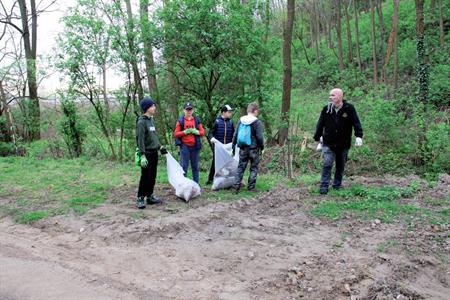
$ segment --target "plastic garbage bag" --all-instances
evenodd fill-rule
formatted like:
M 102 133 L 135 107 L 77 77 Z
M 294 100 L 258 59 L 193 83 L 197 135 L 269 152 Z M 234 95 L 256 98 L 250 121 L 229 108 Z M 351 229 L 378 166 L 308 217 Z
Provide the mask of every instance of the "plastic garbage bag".
M 184 176 L 184 172 L 180 164 L 173 157 L 169 152 L 166 156 L 167 162 L 167 167 L 168 179 L 171 186 L 175 189 L 175 193 L 177 197 L 184 199 L 187 203 L 191 199 L 195 198 L 201 194 L 201 189 L 198 183 Z
M 235 157 L 231 156 L 232 143 L 227 144 L 223 144 L 217 141 L 214 148 L 215 154 L 215 173 L 212 186 L 212 190 L 226 189 L 233 186 L 237 172 L 239 161 L 239 150 L 237 147 Z

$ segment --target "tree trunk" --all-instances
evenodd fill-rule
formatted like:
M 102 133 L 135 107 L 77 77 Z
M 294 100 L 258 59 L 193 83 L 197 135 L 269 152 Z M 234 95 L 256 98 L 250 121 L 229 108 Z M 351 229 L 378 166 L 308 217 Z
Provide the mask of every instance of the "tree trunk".
M 287 19 L 284 31 L 283 56 L 284 76 L 283 81 L 282 104 L 281 113 L 281 117 L 282 123 L 279 129 L 278 144 L 281 145 L 285 144 L 288 136 L 289 120 L 290 104 L 291 100 L 292 76 L 291 48 L 292 40 L 293 26 L 295 14 L 295 0 L 287 0 Z
M 348 62 L 350 66 L 353 62 L 352 43 L 351 32 L 350 27 L 350 23 L 347 5 L 344 5 L 346 22 L 347 41 L 348 45 Z
M 428 88 L 428 68 L 425 48 L 424 37 L 424 0 L 415 0 L 416 12 L 416 32 L 417 54 L 417 80 L 419 89 L 417 97 L 418 101 L 425 103 L 427 102 Z
M 340 0 L 336 0 L 336 13 L 337 11 L 336 18 L 336 27 L 337 37 L 338 49 L 338 53 L 339 69 L 342 70 L 344 69 L 343 56 L 342 44 L 341 31 L 341 2 Z
M 107 93 L 106 74 L 106 63 L 105 61 L 101 67 L 102 71 L 103 85 L 102 89 L 104 101 L 105 108 L 105 112 L 107 119 L 109 119 L 110 109 Z
M 4 81 L 0 80 L 0 96 L 2 111 L 6 112 L 5 113 L 6 120 L 7 132 L 8 135 L 6 140 L 7 142 L 12 141 L 15 149 L 17 153 L 17 150 L 14 121 L 13 120 L 9 105 L 8 105 L 6 97 L 6 94 L 3 88 L 3 82 Z
M 139 100 L 143 98 L 144 94 L 139 70 L 137 60 L 137 52 L 134 35 L 134 24 L 131 4 L 129 0 L 125 0 L 127 11 L 127 18 L 126 22 L 127 24 L 127 28 L 126 33 L 129 50 L 131 57 L 130 61 L 132 66 L 133 74 L 133 78 L 138 95 Z
M 385 32 L 384 26 L 382 9 L 382 5 L 381 0 L 376 0 L 378 17 L 380 34 L 380 48 L 381 54 L 380 52 L 381 60 L 381 67 L 382 65 L 381 74 L 381 81 L 384 82 L 385 80 L 385 70 L 384 65 L 385 67 L 384 60 L 384 47 L 385 35 L 384 30 Z
M 372 51 L 373 71 L 373 80 L 375 84 L 378 84 L 378 68 L 377 64 L 376 45 L 375 25 L 374 22 L 374 0 L 370 0 L 370 17 L 371 31 L 372 47 Z
M 150 93 L 156 103 L 158 108 L 158 112 L 156 114 L 156 120 L 157 126 L 160 131 L 160 136 L 162 136 L 162 141 L 164 144 L 168 144 L 166 132 L 166 128 L 164 124 L 164 110 L 161 104 L 157 82 L 155 66 L 153 54 L 153 50 L 151 41 L 149 21 L 148 18 L 148 10 L 149 0 L 140 0 L 140 18 L 141 34 L 144 47 L 144 57 L 146 69 L 146 73 L 149 87 Z
M 430 3 L 430 21 L 432 21 L 434 16 L 435 6 L 435 0 L 431 0 Z M 441 1 L 443 0 L 438 0 Z
M 317 63 L 319 64 L 321 63 L 320 54 L 320 48 L 319 50 L 320 42 L 320 31 L 319 12 L 317 7 L 317 3 L 315 0 L 313 3 L 314 13 L 315 41 L 315 50 Z
M 398 55 L 395 48 L 397 44 L 397 36 L 398 18 L 399 0 L 393 0 L 394 7 L 394 11 L 392 17 L 392 28 L 389 37 L 386 52 L 386 57 L 384 61 L 383 69 L 387 68 L 386 67 L 389 63 L 391 54 L 394 52 L 394 55 Z M 395 81 L 396 76 L 395 72 L 394 73 L 394 86 L 396 86 L 396 79 Z M 394 70 L 395 71 L 399 67 L 394 65 Z M 394 56 L 394 63 L 395 65 L 396 60 Z
M 357 60 L 359 69 L 362 70 L 362 66 L 360 52 L 359 30 L 358 19 L 357 0 L 353 0 L 354 16 L 355 28 L 356 42 Z
M 443 49 L 445 46 L 445 42 L 444 25 L 443 19 L 442 4 L 442 0 L 439 0 L 439 19 L 440 37 L 440 44 Z
M 38 95 L 36 61 L 37 33 L 37 15 L 35 1 L 33 0 L 30 1 L 31 15 L 31 39 L 30 41 L 29 18 L 27 5 L 25 0 L 18 0 L 21 15 L 22 27 L 22 36 L 24 47 L 26 60 L 27 78 L 28 88 L 30 101 L 28 107 L 30 121 L 31 125 L 28 139 L 33 140 L 40 139 L 40 108 Z

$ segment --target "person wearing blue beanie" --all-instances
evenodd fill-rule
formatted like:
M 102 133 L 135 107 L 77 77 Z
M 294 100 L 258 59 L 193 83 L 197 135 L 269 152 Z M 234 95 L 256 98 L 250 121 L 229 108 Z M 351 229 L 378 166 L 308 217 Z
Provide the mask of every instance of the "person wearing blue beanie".
M 158 160 L 158 150 L 162 156 L 163 155 L 167 154 L 167 150 L 161 146 L 157 134 L 154 119 L 154 115 L 156 111 L 156 103 L 149 97 L 145 97 L 140 101 L 140 106 L 144 113 L 138 120 L 136 126 L 136 140 L 140 158 L 141 174 L 136 202 L 137 208 L 142 209 L 146 207 L 146 204 L 157 204 L 161 203 L 161 200 L 153 194 L 155 184 L 156 180 Z

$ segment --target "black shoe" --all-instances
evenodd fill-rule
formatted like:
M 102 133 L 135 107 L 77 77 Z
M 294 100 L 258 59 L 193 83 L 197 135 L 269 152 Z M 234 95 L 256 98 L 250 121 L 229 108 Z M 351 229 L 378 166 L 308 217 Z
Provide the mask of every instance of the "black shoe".
M 239 194 L 240 188 L 239 187 L 237 188 L 233 187 L 233 193 L 235 194 Z
M 338 185 L 340 186 L 335 186 L 331 187 L 335 190 L 339 190 L 342 189 L 342 185 Z
M 259 190 L 255 188 L 248 188 L 248 190 L 247 188 L 248 192 L 252 192 L 255 193 L 259 192 Z
M 147 196 L 146 201 L 148 205 L 161 204 L 162 202 L 162 200 L 157 197 L 153 195 L 152 195 L 148 197 Z
M 328 193 L 328 189 L 326 188 L 320 188 L 319 194 L 320 193 L 322 195 L 326 195 Z
M 146 207 L 145 201 L 143 200 L 145 200 L 143 196 L 139 197 L 138 197 L 136 201 L 136 205 L 138 209 L 145 209 Z

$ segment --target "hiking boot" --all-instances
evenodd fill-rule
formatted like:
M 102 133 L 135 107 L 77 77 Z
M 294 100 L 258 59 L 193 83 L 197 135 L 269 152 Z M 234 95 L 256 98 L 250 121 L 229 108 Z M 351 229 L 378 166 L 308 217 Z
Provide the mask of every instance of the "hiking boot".
M 147 196 L 146 201 L 148 205 L 161 204 L 162 202 L 162 200 L 157 197 L 153 195 L 152 195 L 148 197 Z
M 138 209 L 145 209 L 146 207 L 144 196 L 139 196 L 141 197 L 138 197 L 136 201 L 136 205 Z
M 320 193 L 322 195 L 326 195 L 328 192 L 328 188 L 320 188 L 319 194 Z

